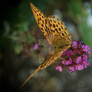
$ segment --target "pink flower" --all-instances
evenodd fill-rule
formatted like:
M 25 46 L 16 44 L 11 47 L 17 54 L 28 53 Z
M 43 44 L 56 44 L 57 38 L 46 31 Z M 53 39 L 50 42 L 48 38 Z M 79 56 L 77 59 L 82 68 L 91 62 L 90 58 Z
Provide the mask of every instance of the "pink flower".
M 70 58 L 67 60 L 63 60 L 60 62 L 64 65 L 68 65 L 72 64 L 72 59 Z
M 58 65 L 56 68 L 57 71 L 62 72 L 62 67 Z
M 73 41 L 72 44 L 73 49 L 74 48 L 78 48 L 78 42 L 77 41 Z
M 61 72 L 63 69 L 63 67 L 67 68 L 70 72 L 80 71 L 88 67 L 89 65 L 88 61 L 87 63 L 88 59 L 88 56 L 91 52 L 90 47 L 87 45 L 86 45 L 80 41 L 73 41 L 72 44 L 71 48 L 70 48 L 66 51 L 65 51 L 61 57 L 65 58 L 63 59 L 65 60 L 62 60 L 60 64 L 62 65 L 57 66 L 56 69 L 57 70 Z
M 91 54 L 91 51 L 89 46 L 87 45 L 82 45 L 82 50 L 87 53 L 90 54 Z
M 37 43 L 36 43 L 33 48 L 35 50 L 37 50 L 39 47 Z
M 86 61 L 88 60 L 88 55 L 84 53 L 83 56 L 83 60 Z
M 87 68 L 89 65 L 87 61 L 83 61 L 83 64 L 84 68 Z
M 63 53 L 63 56 L 66 56 L 64 55 L 68 56 L 72 56 L 73 55 L 73 51 L 69 49 L 70 50 L 68 50 Z
M 74 65 L 69 66 L 68 68 L 70 72 L 74 72 L 75 70 L 75 69 Z
M 79 65 L 75 65 L 75 69 L 79 71 L 84 69 L 84 68 L 83 64 L 77 64 Z
M 76 64 L 80 64 L 78 63 L 82 62 L 82 57 L 80 56 L 76 57 L 75 60 Z

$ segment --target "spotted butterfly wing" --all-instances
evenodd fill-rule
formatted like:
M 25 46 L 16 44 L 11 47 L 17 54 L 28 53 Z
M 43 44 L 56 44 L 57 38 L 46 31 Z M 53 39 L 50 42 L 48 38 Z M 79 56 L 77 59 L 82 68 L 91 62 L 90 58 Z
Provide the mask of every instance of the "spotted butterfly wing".
M 71 36 L 68 31 L 64 25 L 61 21 L 60 19 L 56 20 L 55 19 L 54 17 L 47 17 L 40 11 L 31 3 L 32 10 L 37 23 L 39 27 L 44 34 L 44 35 L 48 41 L 51 45 L 56 47 L 53 54 L 48 56 L 49 57 L 45 60 L 44 64 L 43 62 L 40 66 L 39 65 L 37 69 L 35 69 L 35 71 L 26 79 L 22 85 L 23 87 L 36 73 L 40 70 L 42 70 L 46 68 L 52 64 L 59 58 L 60 58 L 64 51 L 68 49 L 71 45 L 72 42 L 71 37 Z
M 50 30 L 49 28 L 50 33 L 49 31 L 51 37 L 50 38 L 51 41 L 53 46 L 55 46 L 57 49 L 62 48 L 66 46 L 71 45 L 72 39 L 71 41 L 71 36 L 66 27 L 65 28 L 63 21 L 62 23 L 60 19 L 56 19 L 56 21 L 54 16 L 50 18 L 48 18 L 49 20 L 49 26 Z
M 39 10 L 31 3 L 32 10 L 37 23 L 39 27 L 44 34 L 44 35 L 48 41 L 52 46 L 61 47 L 65 45 L 67 45 L 71 44 L 71 36 L 64 25 L 63 21 L 62 23 L 60 19 L 58 19 L 56 20 L 54 16 L 50 17 L 47 17 Z
M 32 9 L 33 14 L 38 25 L 40 29 L 44 34 L 44 35 L 48 41 L 51 46 L 51 39 L 50 41 L 47 31 L 46 33 L 47 28 L 46 24 L 47 26 L 47 19 L 45 15 L 39 10 L 31 3 L 30 5 Z

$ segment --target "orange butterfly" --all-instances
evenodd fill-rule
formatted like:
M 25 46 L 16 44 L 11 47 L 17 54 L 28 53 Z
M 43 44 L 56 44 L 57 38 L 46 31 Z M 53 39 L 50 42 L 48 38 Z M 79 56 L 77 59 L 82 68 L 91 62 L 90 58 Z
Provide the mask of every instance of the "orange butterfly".
M 40 70 L 42 70 L 46 68 L 52 64 L 56 62 L 55 61 L 59 58 L 60 58 L 60 57 L 63 53 L 65 51 L 70 47 L 71 47 L 71 45 L 72 41 L 71 36 L 66 27 L 65 28 L 63 21 L 62 23 L 60 19 L 58 19 L 56 20 L 54 16 L 50 17 L 47 17 L 39 10 L 31 3 L 30 5 L 32 9 L 32 11 L 34 15 L 36 21 L 40 29 L 43 33 L 46 38 L 51 46 L 54 47 L 55 47 L 54 53 L 48 56 L 48 57 L 44 63 L 43 63 L 35 70 L 34 71 L 24 82 L 22 86 L 24 86 L 34 75 L 35 74 Z

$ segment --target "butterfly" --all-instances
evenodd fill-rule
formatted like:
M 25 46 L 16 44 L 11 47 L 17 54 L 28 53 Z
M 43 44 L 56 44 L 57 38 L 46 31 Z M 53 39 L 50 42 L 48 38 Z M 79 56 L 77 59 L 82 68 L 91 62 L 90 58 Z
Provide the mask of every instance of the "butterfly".
M 46 68 L 52 64 L 56 62 L 55 61 L 59 58 L 60 58 L 64 51 L 65 51 L 69 48 L 71 47 L 72 39 L 70 34 L 64 24 L 59 18 L 57 19 L 56 20 L 54 16 L 48 17 L 47 17 L 38 9 L 31 3 L 30 5 L 32 9 L 33 14 L 38 25 L 38 26 L 43 33 L 45 38 L 47 39 L 49 44 L 53 47 L 55 48 L 53 53 L 47 57 L 47 59 L 42 64 L 38 66 L 38 68 L 34 70 L 34 72 L 30 75 L 29 76 L 24 82 L 22 85 L 23 87 L 37 72 Z

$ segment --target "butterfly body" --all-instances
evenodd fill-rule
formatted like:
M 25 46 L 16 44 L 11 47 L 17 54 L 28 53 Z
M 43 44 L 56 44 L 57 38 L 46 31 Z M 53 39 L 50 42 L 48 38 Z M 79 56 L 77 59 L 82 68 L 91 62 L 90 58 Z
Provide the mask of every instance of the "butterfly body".
M 54 47 L 55 47 L 54 53 L 48 56 L 48 57 L 45 61 L 44 63 L 43 63 L 35 70 L 34 71 L 24 82 L 22 86 L 24 86 L 34 75 L 35 74 L 40 70 L 42 70 L 46 68 L 52 64 L 59 58 L 60 58 L 64 51 L 66 51 L 70 46 L 71 48 L 71 45 L 72 41 L 71 36 L 66 27 L 65 28 L 63 21 L 62 23 L 60 19 L 58 19 L 56 20 L 54 16 L 50 17 L 47 17 L 39 10 L 31 3 L 30 6 L 31 4 L 32 11 L 36 21 L 40 29 L 43 33 L 46 38 L 51 46 Z

